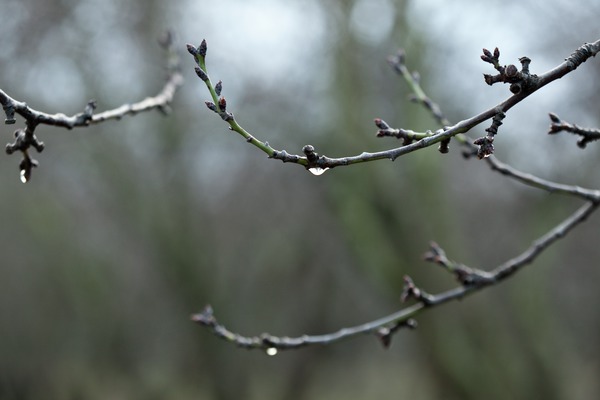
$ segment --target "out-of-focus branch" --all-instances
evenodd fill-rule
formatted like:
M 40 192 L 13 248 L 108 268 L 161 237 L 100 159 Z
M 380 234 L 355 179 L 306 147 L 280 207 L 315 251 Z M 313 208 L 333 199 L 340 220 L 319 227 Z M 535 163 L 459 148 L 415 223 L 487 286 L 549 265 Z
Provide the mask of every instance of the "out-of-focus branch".
M 600 190 L 583 188 L 575 185 L 570 185 L 549 181 L 525 172 L 520 171 L 513 167 L 499 160 L 496 156 L 490 154 L 483 158 L 491 168 L 501 174 L 516 180 L 526 185 L 547 191 L 553 193 L 560 193 L 574 196 L 585 200 L 594 202 L 600 200 Z M 405 63 L 406 59 L 404 51 L 400 50 L 397 55 L 389 58 L 388 60 L 393 69 L 401 75 L 414 93 L 414 97 L 411 97 L 431 111 L 433 117 L 441 124 L 450 124 L 443 114 L 440 107 L 430 99 L 420 85 L 420 79 L 418 74 L 414 72 L 410 72 Z M 465 149 L 463 153 L 467 158 L 478 154 L 481 149 L 472 139 L 464 135 L 457 135 L 455 138 Z M 384 122 L 375 122 L 380 127 L 377 136 L 388 136 L 403 137 L 393 132 L 403 131 L 391 128 Z M 496 132 L 498 127 L 501 123 L 497 123 Z
M 441 266 L 454 275 L 461 285 L 447 291 L 433 295 L 427 293 L 417 286 L 409 277 L 405 277 L 405 285 L 401 300 L 406 301 L 413 299 L 415 303 L 387 316 L 359 325 L 343 328 L 329 334 L 315 335 L 303 335 L 298 337 L 276 336 L 266 333 L 256 336 L 245 336 L 231 331 L 217 321 L 211 306 L 206 306 L 202 312 L 192 315 L 191 320 L 207 328 L 218 337 L 245 349 L 262 349 L 269 355 L 275 355 L 280 350 L 295 349 L 312 345 L 327 345 L 364 334 L 372 334 L 379 338 L 385 347 L 389 346 L 392 336 L 401 327 L 416 328 L 415 316 L 422 312 L 453 300 L 461 299 L 486 287 L 494 285 L 509 277 L 525 266 L 531 263 L 547 248 L 589 217 L 600 204 L 600 199 L 594 202 L 588 202 L 565 220 L 534 242 L 524 252 L 500 265 L 490 272 L 471 268 L 448 260 L 443 250 L 435 243 L 431 243 L 431 248 L 424 256 L 425 260 Z
M 240 347 L 248 349 L 262 349 L 269 355 L 276 355 L 278 350 L 295 349 L 312 345 L 326 345 L 363 334 L 375 334 L 380 337 L 384 336 L 396 331 L 401 327 L 414 328 L 416 323 L 410 318 L 424 308 L 424 303 L 416 303 L 393 314 L 367 323 L 351 327 L 344 328 L 332 333 L 320 335 L 303 335 L 298 337 L 276 336 L 266 333 L 256 336 L 244 336 L 229 330 L 217 321 L 211 306 L 207 305 L 202 312 L 191 316 L 192 321 L 208 328 L 217 336 Z
M 510 83 L 510 89 L 513 95 L 501 103 L 472 117 L 459 122 L 452 126 L 443 128 L 431 133 L 424 133 L 418 140 L 400 147 L 378 152 L 364 152 L 358 155 L 334 158 L 318 154 L 313 146 L 308 145 L 303 148 L 304 156 L 291 154 L 284 150 L 276 150 L 266 142 L 261 141 L 244 129 L 235 119 L 232 113 L 226 109 L 227 103 L 213 85 L 209 77 L 205 62 L 207 47 L 205 40 L 198 48 L 188 44 L 188 50 L 197 63 L 196 72 L 205 83 L 213 100 L 206 102 L 207 107 L 229 124 L 230 129 L 240 134 L 249 142 L 267 154 L 271 158 L 301 165 L 317 175 L 331 168 L 385 159 L 393 161 L 400 156 L 440 143 L 440 150 L 446 151 L 449 139 L 466 132 L 486 121 L 497 117 L 488 131 L 488 135 L 478 143 L 481 150 L 480 157 L 487 157 L 493 153 L 493 139 L 502 116 L 510 109 L 527 97 L 549 83 L 562 77 L 575 69 L 589 58 L 595 56 L 600 50 L 600 40 L 590 44 L 585 44 L 572 53 L 565 61 L 553 69 L 539 76 L 529 73 L 530 60 L 525 56 L 520 59 L 522 66 L 520 71 L 513 65 L 499 67 L 499 50 L 492 53 L 485 49 L 482 59 L 492 64 L 499 72 L 497 76 L 485 75 L 486 84 L 502 83 Z
M 551 124 L 548 133 L 551 134 L 556 134 L 560 132 L 567 132 L 582 137 L 576 144 L 582 149 L 586 147 L 587 143 L 598 140 L 600 139 L 600 130 L 598 129 L 582 128 L 577 125 L 561 120 L 555 113 L 550 113 L 549 116 L 551 120 Z
M 511 275 L 523 266 L 531 262 L 545 249 L 559 239 L 565 236 L 574 227 L 585 220 L 600 204 L 600 190 L 588 189 L 573 185 L 567 185 L 546 180 L 525 172 L 520 171 L 500 161 L 494 156 L 490 154 L 485 158 L 489 166 L 495 171 L 529 186 L 555 193 L 559 193 L 581 198 L 588 202 L 564 221 L 532 244 L 530 248 L 520 255 L 499 266 L 490 273 L 476 271 L 475 275 L 483 282 L 488 281 L 495 283 Z M 405 65 L 404 54 L 401 50 L 399 57 L 393 58 L 392 66 L 400 73 L 414 90 L 417 97 L 427 99 L 423 104 L 432 112 L 434 118 L 440 121 L 441 112 L 438 106 L 430 100 L 422 89 L 415 73 L 409 73 Z M 464 276 L 473 277 L 473 270 L 449 261 L 443 251 L 436 244 L 432 244 L 432 249 L 426 256 L 426 260 L 434 262 L 447 268 L 455 273 L 459 281 L 464 282 Z M 500 73 L 497 77 L 486 76 L 486 81 L 490 84 L 501 82 L 514 84 L 515 82 L 505 76 L 507 68 L 514 70 L 515 66 L 499 67 L 499 52 L 496 48 L 493 54 L 485 49 L 482 59 L 493 64 Z M 550 114 L 553 124 L 549 133 L 553 133 L 564 130 L 579 134 L 589 141 L 597 139 L 588 133 L 592 132 L 561 121 L 556 115 Z M 479 153 L 481 149 L 476 142 L 465 136 L 460 136 L 460 142 L 467 149 L 464 154 L 468 157 Z M 521 58 L 524 73 L 528 74 L 529 58 Z M 492 126 L 488 131 L 496 131 L 500 123 L 496 121 Z M 579 50 L 570 56 L 579 61 Z M 518 92 L 524 88 L 520 86 L 511 90 Z M 580 50 L 585 53 L 588 49 L 585 44 Z M 428 105 L 428 103 L 434 104 L 435 108 Z M 514 71 L 508 75 L 515 75 Z M 540 79 L 534 76 L 534 80 Z
M 44 148 L 44 144 L 38 140 L 34 132 L 39 125 L 49 125 L 71 129 L 100 123 L 109 120 L 118 120 L 125 116 L 156 109 L 166 114 L 170 112 L 170 105 L 177 90 L 183 82 L 180 65 L 180 60 L 174 45 L 172 35 L 168 32 L 159 42 L 167 52 L 168 60 L 167 68 L 168 72 L 167 81 L 161 91 L 155 96 L 146 98 L 138 102 L 122 105 L 114 109 L 95 114 L 96 102 L 92 100 L 87 103 L 83 111 L 72 116 L 68 116 L 62 113 L 50 114 L 33 109 L 24 102 L 16 100 L 0 89 L 0 102 L 6 115 L 5 124 L 16 124 L 15 114 L 20 115 L 25 121 L 25 127 L 16 130 L 14 134 L 15 138 L 14 142 L 6 146 L 6 151 L 9 155 L 16 151 L 22 151 L 23 158 L 20 164 L 21 180 L 26 183 L 30 179 L 32 168 L 37 166 L 37 161 L 31 158 L 28 151 L 32 147 L 40 153 Z
M 408 68 L 405 62 L 405 51 L 399 50 L 396 55 L 388 58 L 388 62 L 393 69 L 404 78 L 412 91 L 412 94 L 410 100 L 414 102 L 419 103 L 429 110 L 435 119 L 441 127 L 448 127 L 452 124 L 450 122 L 443 113 L 439 105 L 430 99 L 420 85 L 420 74 L 416 71 L 411 72 Z M 438 150 L 442 153 L 447 153 L 449 149 L 450 138 L 441 142 Z M 383 136 L 381 128 L 378 132 L 378 136 Z M 404 144 L 410 144 L 410 142 L 405 142 Z

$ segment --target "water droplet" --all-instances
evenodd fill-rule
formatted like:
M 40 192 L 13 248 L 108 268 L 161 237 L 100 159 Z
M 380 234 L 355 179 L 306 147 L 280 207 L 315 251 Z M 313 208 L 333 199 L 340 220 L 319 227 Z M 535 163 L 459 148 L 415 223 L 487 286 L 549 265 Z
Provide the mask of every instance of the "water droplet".
M 274 347 L 269 347 L 271 348 L 267 348 L 266 353 L 266 354 L 270 356 L 274 356 L 277 355 L 278 351 L 278 349 Z
M 317 176 L 321 175 L 330 168 L 312 167 L 314 168 L 309 168 L 309 170 L 307 170 L 313 174 L 313 175 Z
M 22 183 L 27 183 L 28 181 L 27 171 L 24 169 L 20 171 L 20 179 Z

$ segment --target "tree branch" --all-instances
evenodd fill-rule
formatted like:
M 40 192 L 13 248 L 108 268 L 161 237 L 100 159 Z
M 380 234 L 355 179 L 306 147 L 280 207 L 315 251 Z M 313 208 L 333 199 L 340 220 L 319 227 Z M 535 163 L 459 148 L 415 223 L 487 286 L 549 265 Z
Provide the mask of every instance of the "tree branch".
M 496 156 L 490 154 L 486 157 L 483 157 L 492 170 L 529 186 L 547 191 L 551 193 L 558 193 L 575 196 L 585 200 L 595 202 L 600 201 L 600 190 L 588 189 L 573 185 L 568 185 L 546 180 L 525 172 L 520 171 L 498 160 Z M 405 63 L 406 59 L 404 51 L 400 50 L 398 54 L 388 60 L 393 69 L 403 77 L 413 92 L 415 97 L 411 97 L 411 100 L 417 101 L 430 111 L 433 117 L 442 125 L 450 124 L 449 120 L 444 116 L 439 106 L 428 97 L 420 85 L 419 75 L 415 72 L 410 72 Z M 474 155 L 478 155 L 481 149 L 471 138 L 461 134 L 456 136 L 457 141 L 465 148 L 463 155 L 468 158 Z M 376 125 L 380 128 L 377 137 L 391 136 L 399 138 L 410 139 L 407 135 L 403 134 L 404 130 L 391 128 L 383 121 L 376 119 Z M 495 127 L 496 133 L 501 122 L 497 122 Z M 561 121 L 559 125 L 563 126 L 568 125 Z M 555 115 L 551 113 L 551 119 L 553 116 L 558 120 Z
M 61 113 L 51 114 L 36 110 L 30 107 L 24 102 L 16 100 L 0 89 L 0 102 L 6 115 L 5 124 L 16 124 L 15 114 L 20 115 L 25 121 L 25 128 L 17 129 L 14 134 L 15 138 L 14 142 L 6 146 L 6 151 L 9 155 L 16 151 L 22 151 L 23 158 L 20 164 L 21 179 L 24 183 L 30 180 L 32 168 L 37 166 L 37 161 L 31 158 L 28 151 L 31 146 L 40 153 L 44 148 L 44 144 L 38 140 L 34 133 L 38 125 L 48 125 L 71 129 L 100 123 L 109 120 L 118 120 L 127 115 L 134 115 L 138 113 L 156 109 L 168 115 L 170 105 L 178 88 L 184 82 L 180 69 L 180 60 L 174 45 L 172 35 L 168 32 L 159 42 L 166 51 L 168 56 L 168 76 L 167 81 L 161 91 L 153 97 L 148 97 L 137 103 L 125 104 L 114 109 L 95 114 L 96 102 L 92 100 L 87 103 L 83 112 L 70 116 Z
M 532 243 L 532 245 L 518 256 L 507 261 L 489 272 L 450 262 L 443 255 L 443 261 L 435 260 L 433 254 L 439 255 L 441 248 L 433 243 L 432 248 L 425 256 L 426 260 L 439 264 L 455 275 L 462 285 L 435 295 L 428 294 L 414 284 L 410 278 L 405 278 L 405 288 L 403 292 L 411 292 L 409 296 L 403 296 L 403 300 L 415 299 L 416 303 L 376 320 L 355 326 L 343 328 L 332 333 L 319 335 L 303 335 L 298 337 L 276 336 L 266 333 L 256 336 L 245 336 L 231 331 L 217 321 L 211 306 L 206 306 L 202 312 L 192 315 L 191 320 L 207 328 L 218 337 L 245 349 L 258 349 L 266 351 L 268 355 L 275 355 L 280 350 L 295 349 L 312 345 L 326 345 L 364 334 L 374 334 L 383 341 L 384 346 L 389 346 L 392 334 L 399 328 L 404 326 L 414 328 L 416 324 L 413 318 L 424 311 L 454 300 L 461 299 L 486 287 L 494 285 L 512 275 L 526 265 L 531 263 L 547 248 L 579 224 L 586 220 L 600 204 L 600 202 L 588 202 L 550 231 Z
M 276 354 L 276 350 L 284 350 L 295 349 L 312 345 L 326 345 L 359 335 L 377 333 L 382 329 L 397 329 L 399 322 L 406 322 L 407 327 L 415 326 L 410 317 L 416 314 L 426 306 L 422 303 L 417 303 L 388 316 L 366 323 L 352 327 L 344 328 L 332 333 L 320 335 L 304 335 L 297 337 L 285 337 L 275 336 L 265 333 L 259 336 L 247 337 L 231 331 L 219 323 L 213 313 L 212 307 L 208 304 L 201 313 L 191 315 L 191 320 L 210 329 L 215 335 L 242 348 L 251 349 L 261 349 L 267 351 L 270 356 Z
M 549 116 L 551 120 L 550 128 L 548 134 L 556 134 L 560 132 L 566 132 L 571 133 L 582 137 L 576 144 L 582 149 L 586 147 L 587 143 L 598 140 L 600 139 L 600 130 L 596 129 L 582 128 L 577 125 L 573 124 L 563 121 L 554 113 L 550 113 Z
M 562 77 L 575 69 L 589 58 L 595 56 L 600 50 L 600 40 L 590 44 L 584 44 L 573 53 L 562 63 L 553 69 L 539 76 L 529 73 L 529 59 L 525 57 L 521 58 L 522 67 L 521 71 L 517 71 L 515 65 L 504 67 L 498 77 L 491 80 L 486 77 L 486 82 L 490 84 L 498 82 L 510 83 L 513 95 L 501 103 L 470 118 L 459 122 L 452 126 L 443 128 L 425 135 L 415 142 L 400 147 L 378 152 L 364 152 L 358 155 L 334 158 L 318 154 L 314 149 L 311 153 L 312 157 L 290 154 L 284 150 L 276 150 L 266 142 L 261 141 L 244 129 L 235 119 L 232 113 L 226 110 L 226 99 L 217 93 L 209 78 L 205 62 L 207 48 L 205 40 L 198 48 L 188 44 L 188 50 L 197 63 L 196 71 L 198 75 L 205 83 L 212 97 L 212 101 L 207 102 L 207 107 L 218 115 L 229 124 L 230 129 L 240 134 L 249 142 L 267 154 L 271 158 L 301 165 L 313 172 L 321 172 L 336 167 L 386 159 L 393 161 L 400 156 L 428 147 L 437 143 L 447 143 L 449 139 L 459 134 L 467 132 L 483 122 L 505 113 L 511 108 L 533 93 L 549 83 Z M 491 62 L 485 59 L 488 51 L 484 49 L 484 61 Z M 482 156 L 491 154 L 487 149 Z M 489 140 L 481 144 L 490 144 Z
M 375 119 L 379 137 L 390 136 L 403 139 L 404 146 L 378 154 L 390 154 L 392 160 L 406 150 L 427 147 L 433 138 L 445 137 L 439 148 L 442 153 L 447 152 L 449 139 L 455 136 L 466 149 L 464 154 L 469 157 L 476 154 L 486 160 L 491 169 L 524 184 L 551 192 L 569 195 L 583 199 L 587 202 L 567 218 L 531 244 L 525 251 L 488 272 L 451 261 L 441 247 L 432 242 L 424 259 L 441 267 L 455 276 L 461 285 L 447 291 L 433 295 L 426 292 L 416 285 L 410 277 L 405 276 L 401 298 L 402 302 L 414 299 L 415 303 L 394 313 L 376 320 L 323 335 L 303 335 L 295 338 L 275 336 L 266 333 L 258 336 L 244 336 L 229 330 L 217 321 L 211 306 L 206 306 L 202 312 L 191 316 L 191 320 L 210 329 L 216 336 L 247 349 L 262 349 L 269 355 L 275 355 L 280 350 L 292 349 L 316 344 L 325 345 L 363 334 L 375 334 L 385 347 L 389 347 L 393 334 L 403 327 L 417 327 L 413 317 L 423 311 L 453 300 L 459 299 L 500 282 L 534 261 L 542 252 L 588 218 L 600 206 L 600 191 L 552 182 L 517 170 L 497 160 L 493 153 L 493 142 L 507 110 L 541 87 L 573 70 L 588 58 L 599 52 L 600 40 L 591 45 L 584 45 L 574 53 L 560 66 L 539 77 L 529 74 L 529 58 L 521 58 L 522 70 L 518 71 L 515 66 L 501 66 L 499 62 L 499 52 L 496 48 L 493 53 L 484 49 L 483 60 L 492 64 L 500 74 L 494 76 L 486 75 L 485 80 L 489 85 L 501 82 L 510 84 L 514 95 L 499 105 L 481 114 L 432 134 L 424 134 L 402 129 L 393 129 L 382 119 Z M 212 86 L 205 67 L 206 44 L 204 40 L 200 50 L 188 45 L 188 51 L 197 58 L 197 75 L 207 84 L 215 102 L 206 103 L 210 109 L 219 114 L 236 131 L 253 143 L 256 139 L 241 129 L 231 114 L 227 112 L 224 98 L 217 99 L 221 91 L 211 90 Z M 420 86 L 418 74 L 410 72 L 405 64 L 404 52 L 389 60 L 393 68 L 405 78 L 414 93 L 413 99 L 428 109 L 439 123 L 445 126 L 449 124 L 438 105 L 429 98 Z M 296 156 L 297 160 L 286 160 L 304 165 L 308 168 L 319 168 L 323 171 L 338 165 L 349 165 L 354 158 L 332 159 L 317 155 L 312 146 L 307 145 L 302 149 L 306 157 Z M 492 123 L 485 138 L 474 140 L 460 134 L 491 117 Z M 278 151 L 268 147 L 257 146 L 275 159 Z M 364 153 L 357 158 L 369 161 L 373 153 Z

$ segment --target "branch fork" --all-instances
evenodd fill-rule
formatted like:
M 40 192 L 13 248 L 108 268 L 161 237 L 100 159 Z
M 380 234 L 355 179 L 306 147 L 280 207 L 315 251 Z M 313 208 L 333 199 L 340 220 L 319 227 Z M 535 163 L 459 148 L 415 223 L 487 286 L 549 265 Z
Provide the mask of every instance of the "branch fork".
M 484 48 L 482 60 L 494 66 L 499 74 L 483 76 L 488 84 L 507 83 L 513 95 L 498 105 L 470 118 L 451 125 L 441 112 L 440 108 L 429 98 L 421 88 L 418 74 L 410 72 L 406 66 L 404 51 L 389 60 L 394 70 L 403 76 L 414 92 L 414 100 L 428 109 L 443 128 L 434 132 L 418 133 L 406 130 L 393 128 L 380 118 L 374 119 L 378 137 L 395 137 L 404 141 L 401 147 L 374 153 L 364 152 L 357 156 L 331 158 L 318 154 L 313 146 L 307 145 L 302 148 L 303 156 L 290 154 L 283 150 L 275 150 L 266 142 L 261 142 L 241 127 L 233 117 L 224 118 L 221 113 L 226 113 L 226 103 L 220 95 L 221 87 L 212 85 L 205 68 L 206 44 L 204 40 L 199 48 L 188 45 L 188 50 L 194 57 L 200 70 L 197 74 L 206 84 L 214 101 L 207 103 L 209 109 L 220 114 L 230 127 L 244 137 L 246 141 L 261 149 L 271 158 L 302 165 L 309 169 L 324 169 L 383 159 L 395 160 L 399 156 L 439 143 L 441 152 L 447 152 L 449 140 L 454 137 L 465 147 L 468 155 L 476 154 L 485 160 L 492 170 L 526 185 L 551 192 L 564 194 L 584 200 L 585 204 L 564 220 L 536 240 L 520 254 L 489 271 L 473 268 L 450 260 L 443 249 L 433 241 L 424 256 L 424 260 L 438 265 L 455 276 L 460 285 L 441 293 L 431 294 L 418 287 L 409 276 L 405 276 L 400 299 L 403 303 L 413 300 L 411 304 L 391 314 L 375 320 L 322 335 L 303 335 L 295 338 L 275 336 L 268 334 L 250 337 L 234 333 L 218 323 L 210 306 L 191 317 L 192 321 L 208 328 L 212 333 L 225 340 L 244 348 L 265 350 L 268 355 L 276 355 L 278 349 L 289 349 L 312 345 L 325 345 L 363 334 L 374 334 L 382 343 L 384 347 L 389 347 L 393 335 L 402 327 L 416 328 L 414 317 L 423 311 L 477 292 L 483 288 L 497 284 L 531 263 L 545 250 L 587 219 L 600 205 L 600 190 L 588 189 L 549 181 L 515 169 L 497 160 L 493 154 L 493 143 L 507 111 L 532 93 L 549 83 L 564 76 L 600 51 L 600 40 L 590 44 L 586 44 L 577 50 L 563 63 L 539 77 L 529 73 L 530 58 L 520 57 L 521 69 L 513 65 L 502 66 L 499 60 L 500 52 L 496 48 L 493 53 Z M 581 128 L 564 123 L 552 113 L 550 134 L 565 130 L 583 136 L 586 142 L 598 139 L 594 136 L 584 134 Z M 473 140 L 462 134 L 490 119 L 492 120 L 485 137 Z
M 575 124 L 570 123 L 562 120 L 554 113 L 550 113 L 549 115 L 551 123 L 548 134 L 556 134 L 562 132 L 567 132 L 582 138 L 576 143 L 580 148 L 584 149 L 587 145 L 589 143 L 600 139 L 600 130 L 598 129 L 583 128 Z
M 500 53 L 499 49 L 496 47 L 493 53 L 484 48 L 481 57 L 482 61 L 492 64 L 499 73 L 496 75 L 484 74 L 484 80 L 490 86 L 496 83 L 506 83 L 510 84 L 510 91 L 514 94 L 518 94 L 522 92 L 526 92 L 538 85 L 538 76 L 529 73 L 529 66 L 532 60 L 527 57 L 518 58 L 521 64 L 521 71 L 514 64 L 510 64 L 506 66 L 501 66 L 499 61 Z
M 183 78 L 180 71 L 180 62 L 174 47 L 172 34 L 167 33 L 159 42 L 168 54 L 168 78 L 161 92 L 157 95 L 132 104 L 125 104 L 114 109 L 95 114 L 96 102 L 92 100 L 87 103 L 82 112 L 71 116 L 62 113 L 50 114 L 33 109 L 24 102 L 18 101 L 10 96 L 0 89 L 0 103 L 6 116 L 4 123 L 10 125 L 16 123 L 15 114 L 20 115 L 25 121 L 25 128 L 15 130 L 15 141 L 6 146 L 7 155 L 18 151 L 22 152 L 23 158 L 19 164 L 21 181 L 26 182 L 30 180 L 32 169 L 37 166 L 38 162 L 30 157 L 28 150 L 32 147 L 40 153 L 44 148 L 43 142 L 39 141 L 34 133 L 38 125 L 48 125 L 71 129 L 78 127 L 85 127 L 113 119 L 118 120 L 127 115 L 134 115 L 139 112 L 157 109 L 163 113 L 167 113 L 176 91 L 183 82 Z

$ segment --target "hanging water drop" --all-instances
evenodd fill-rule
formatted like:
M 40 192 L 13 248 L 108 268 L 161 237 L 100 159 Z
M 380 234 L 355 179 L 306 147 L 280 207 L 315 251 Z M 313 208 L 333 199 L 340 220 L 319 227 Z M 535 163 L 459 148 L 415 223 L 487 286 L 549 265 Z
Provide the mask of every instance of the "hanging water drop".
M 311 168 L 310 168 L 307 170 L 313 174 L 313 175 L 317 176 L 321 175 L 330 168 L 313 167 Z
M 266 353 L 269 356 L 273 356 L 277 355 L 278 351 L 278 349 L 274 347 L 269 347 L 271 348 L 267 348 Z
M 28 175 L 26 170 L 24 169 L 23 168 L 20 172 L 20 179 L 22 183 L 27 183 L 28 181 Z

